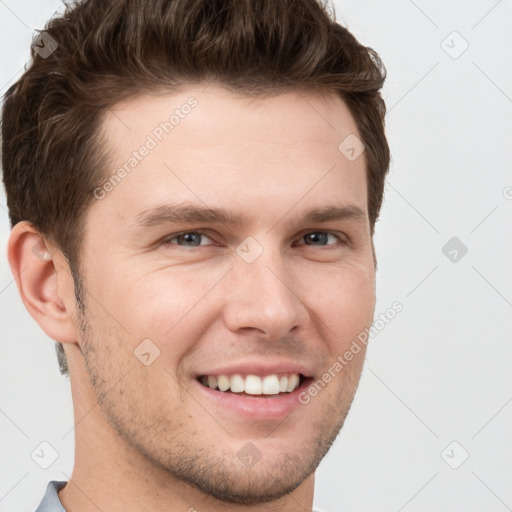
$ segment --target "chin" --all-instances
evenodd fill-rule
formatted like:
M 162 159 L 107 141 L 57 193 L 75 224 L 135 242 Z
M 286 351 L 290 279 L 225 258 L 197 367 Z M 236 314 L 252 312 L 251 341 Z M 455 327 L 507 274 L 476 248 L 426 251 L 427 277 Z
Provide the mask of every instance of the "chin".
M 222 502 L 243 505 L 251 505 L 275 501 L 289 494 L 302 484 L 315 468 L 304 468 L 300 461 L 290 459 L 286 462 L 282 462 L 278 467 L 274 462 L 263 465 L 261 460 L 251 468 L 232 467 L 228 469 L 218 467 L 208 474 L 195 475 L 187 482 L 202 492 L 213 497 Z

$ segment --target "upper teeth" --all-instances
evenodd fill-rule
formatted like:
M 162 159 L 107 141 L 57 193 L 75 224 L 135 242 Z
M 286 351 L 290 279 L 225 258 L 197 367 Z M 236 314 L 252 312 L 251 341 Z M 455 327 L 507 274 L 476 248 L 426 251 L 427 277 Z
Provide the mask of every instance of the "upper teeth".
M 244 392 L 253 395 L 274 395 L 283 392 L 292 392 L 299 386 L 300 374 L 291 374 L 278 376 L 277 374 L 268 375 L 263 377 L 249 374 L 244 377 L 240 374 L 232 375 L 203 376 L 200 381 L 205 385 L 213 389 L 218 389 L 221 391 L 226 391 L 230 390 L 231 392 L 240 393 Z

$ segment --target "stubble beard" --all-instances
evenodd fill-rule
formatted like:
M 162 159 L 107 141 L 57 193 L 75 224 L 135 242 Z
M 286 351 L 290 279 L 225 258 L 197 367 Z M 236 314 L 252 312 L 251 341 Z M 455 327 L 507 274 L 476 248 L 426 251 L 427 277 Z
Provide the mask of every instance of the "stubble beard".
M 169 419 L 158 416 L 158 405 L 149 411 L 140 398 L 130 401 L 138 387 L 131 387 L 122 380 L 116 384 L 109 371 L 104 354 L 99 353 L 97 347 L 102 347 L 101 336 L 96 336 L 87 318 L 85 304 L 81 301 L 78 317 L 81 335 L 81 349 L 88 375 L 100 408 L 105 419 L 129 447 L 143 457 L 148 463 L 171 476 L 170 482 L 183 482 L 205 494 L 225 503 L 244 505 L 272 502 L 289 494 L 303 483 L 316 469 L 338 435 L 352 404 L 354 393 L 348 398 L 344 392 L 335 393 L 335 403 L 325 401 L 320 416 L 312 429 L 312 434 L 295 453 L 286 453 L 276 457 L 262 452 L 261 460 L 251 467 L 245 467 L 237 456 L 237 450 L 227 446 L 219 449 L 219 442 L 209 446 L 204 444 L 204 436 L 192 426 L 179 425 L 180 429 L 172 431 Z M 286 421 L 293 421 L 293 413 L 277 428 L 286 428 Z M 212 418 L 212 428 L 218 427 Z M 257 439 L 252 443 L 258 445 Z

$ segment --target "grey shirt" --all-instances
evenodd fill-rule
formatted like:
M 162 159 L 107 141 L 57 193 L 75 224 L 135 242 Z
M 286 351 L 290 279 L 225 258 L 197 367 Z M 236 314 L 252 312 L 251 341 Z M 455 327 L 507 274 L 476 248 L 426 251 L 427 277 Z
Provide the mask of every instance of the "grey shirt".
M 45 494 L 41 502 L 35 512 L 66 512 L 58 496 L 57 492 L 67 484 L 67 481 L 49 481 Z

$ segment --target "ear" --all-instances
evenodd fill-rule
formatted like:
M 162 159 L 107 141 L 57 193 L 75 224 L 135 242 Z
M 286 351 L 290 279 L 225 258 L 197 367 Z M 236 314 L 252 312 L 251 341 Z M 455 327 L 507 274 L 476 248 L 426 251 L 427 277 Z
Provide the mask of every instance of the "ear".
M 13 227 L 8 244 L 8 258 L 22 301 L 30 314 L 49 337 L 61 343 L 77 343 L 77 333 L 73 320 L 75 316 L 76 305 L 74 293 L 74 285 L 67 261 L 60 251 L 56 250 L 28 221 L 22 221 Z

